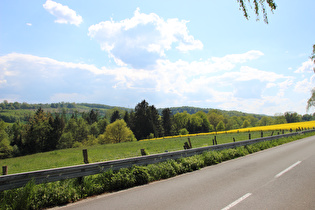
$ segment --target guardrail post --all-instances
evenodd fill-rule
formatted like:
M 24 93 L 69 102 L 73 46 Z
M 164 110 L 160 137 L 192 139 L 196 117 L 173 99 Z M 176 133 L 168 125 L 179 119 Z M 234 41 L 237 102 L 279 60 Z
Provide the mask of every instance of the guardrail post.
M 190 149 L 192 148 L 191 142 L 189 137 L 188 140 L 188 141 Z
M 233 142 L 235 142 L 235 138 L 233 136 Z
M 8 171 L 7 166 L 2 166 L 2 175 L 7 175 L 8 173 Z
M 142 157 L 143 156 L 147 155 L 147 152 L 146 154 L 145 149 L 140 149 L 141 153 Z
M 251 134 L 249 132 L 249 140 L 251 140 Z
M 261 131 L 261 138 L 263 138 L 263 131 Z
M 83 149 L 83 153 L 84 163 L 86 164 L 90 163 L 88 161 L 88 156 L 87 149 Z
M 216 145 L 217 145 L 217 141 L 216 136 L 214 136 L 214 140 Z

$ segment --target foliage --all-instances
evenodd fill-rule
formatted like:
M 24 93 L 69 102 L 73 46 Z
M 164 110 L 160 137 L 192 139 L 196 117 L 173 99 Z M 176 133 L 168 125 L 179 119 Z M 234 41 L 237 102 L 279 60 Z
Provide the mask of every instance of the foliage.
M 121 119 L 121 118 L 120 114 L 118 110 L 115 110 L 111 116 L 110 121 L 110 123 L 112 123 L 119 119 Z
M 164 134 L 165 136 L 169 136 L 173 135 L 173 124 L 172 119 L 173 121 L 173 116 L 171 110 L 168 108 L 166 108 L 162 110 L 162 127 L 163 125 Z
M 0 121 L 0 159 L 10 157 L 12 152 L 13 152 L 13 148 L 10 144 L 10 142 L 8 136 L 8 135 L 5 130 L 6 127 L 4 122 L 1 119 Z
M 273 0 L 248 0 L 248 4 L 249 4 L 251 9 L 253 7 L 252 4 L 254 4 L 254 11 L 256 15 L 257 19 L 258 20 L 259 20 L 260 10 L 261 10 L 263 14 L 264 22 L 268 24 L 267 11 L 266 13 L 265 5 L 264 5 L 267 1 L 267 4 L 270 8 L 272 12 L 276 9 L 277 6 Z M 246 3 L 247 1 L 245 0 L 237 0 L 239 3 L 240 7 L 242 10 L 246 19 L 249 19 L 249 15 L 247 9 Z
M 248 120 L 244 120 L 242 127 L 242 128 L 246 128 L 250 126 L 250 124 Z
M 291 123 L 298 122 L 302 121 L 301 118 L 302 117 L 295 112 L 286 112 L 284 115 L 286 119 L 287 123 Z
M 136 140 L 132 131 L 127 126 L 127 125 L 124 120 L 120 119 L 122 120 L 117 120 L 113 123 L 107 126 L 106 129 L 105 133 L 99 137 L 100 144 L 101 143 L 116 143 L 132 141 Z
M 162 126 L 161 122 L 160 117 L 157 110 L 153 105 L 151 107 L 144 99 L 142 102 L 137 104 L 135 108 L 135 110 L 132 129 L 137 140 L 143 139 L 150 135 L 150 133 L 153 133 L 155 137 L 159 137 L 162 136 Z
M 186 128 L 183 128 L 179 130 L 179 135 L 185 135 L 189 134 L 189 133 Z
M 223 121 L 220 121 L 217 125 L 216 127 L 216 131 L 221 131 L 225 130 L 225 126 Z

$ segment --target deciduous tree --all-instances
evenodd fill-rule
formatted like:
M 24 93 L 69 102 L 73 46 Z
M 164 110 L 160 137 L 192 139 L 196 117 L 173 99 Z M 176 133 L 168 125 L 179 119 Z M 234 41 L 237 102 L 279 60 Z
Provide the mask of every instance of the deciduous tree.
M 117 120 L 106 127 L 106 130 L 104 134 L 100 135 L 99 136 L 99 142 L 102 143 L 118 143 L 123 142 L 132 141 L 136 140 L 134 135 L 132 131 L 127 127 L 127 125 L 124 120 L 120 119 L 121 120 Z
M 13 152 L 13 148 L 10 144 L 9 138 L 8 135 L 5 130 L 6 126 L 6 125 L 1 119 L 0 122 L 0 159 L 9 157 L 12 153 Z

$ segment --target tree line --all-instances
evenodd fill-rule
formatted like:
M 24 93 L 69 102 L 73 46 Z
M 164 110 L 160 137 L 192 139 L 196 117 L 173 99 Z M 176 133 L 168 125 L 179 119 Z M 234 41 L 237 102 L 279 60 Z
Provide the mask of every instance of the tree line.
M 134 141 L 143 139 L 186 134 L 203 133 L 250 127 L 305 121 L 313 120 L 315 116 L 309 115 L 300 115 L 294 112 L 286 112 L 285 114 L 272 117 L 266 116 L 246 114 L 230 116 L 226 112 L 219 110 L 211 109 L 207 112 L 201 110 L 191 114 L 186 111 L 173 113 L 174 108 L 165 108 L 159 111 L 154 105 L 151 105 L 145 100 L 137 104 L 133 110 L 122 110 L 116 109 L 110 113 L 110 116 L 102 116 L 97 108 L 85 112 L 73 111 L 70 118 L 65 111 L 58 113 L 45 112 L 40 106 L 29 118 L 27 122 L 22 122 L 19 120 L 9 125 L 0 119 L 0 158 L 24 155 L 60 149 L 110 143 L 118 143 L 126 141 Z

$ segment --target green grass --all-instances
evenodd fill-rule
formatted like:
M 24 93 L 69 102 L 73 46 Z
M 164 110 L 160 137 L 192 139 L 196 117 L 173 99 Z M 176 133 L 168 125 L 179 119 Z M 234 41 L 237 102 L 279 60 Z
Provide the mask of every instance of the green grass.
M 170 138 L 157 140 L 130 142 L 115 144 L 96 145 L 84 148 L 88 150 L 88 158 L 90 163 L 140 156 L 140 149 L 144 148 L 149 154 L 156 154 L 165 152 L 166 150 L 170 152 L 173 151 L 183 150 L 183 144 L 187 141 L 187 137 L 179 137 L 175 138 Z M 83 159 L 82 148 L 73 148 L 71 149 L 57 150 L 49 152 L 41 153 L 14 158 L 0 159 L 0 167 L 6 165 L 8 166 L 8 174 L 18 173 L 60 167 L 83 164 Z M 237 141 L 248 140 L 249 135 L 247 133 L 221 134 L 216 136 L 218 144 L 233 142 L 233 136 Z M 214 135 L 204 135 L 202 136 L 198 136 L 190 137 L 193 148 L 208 146 L 211 146 Z M 251 132 L 251 137 L 252 139 L 260 137 L 260 132 Z M 264 136 L 270 136 L 272 132 L 264 132 Z M 277 132 L 273 133 L 277 135 Z

